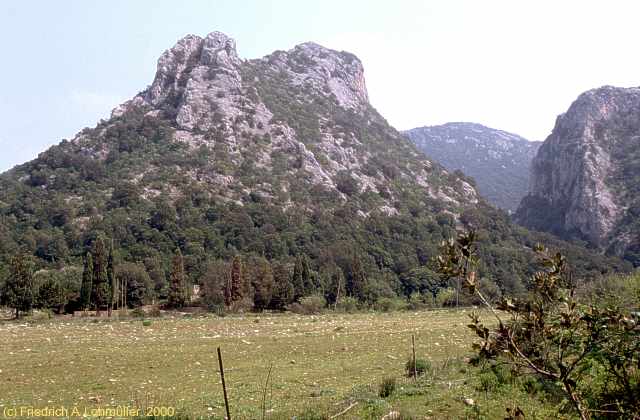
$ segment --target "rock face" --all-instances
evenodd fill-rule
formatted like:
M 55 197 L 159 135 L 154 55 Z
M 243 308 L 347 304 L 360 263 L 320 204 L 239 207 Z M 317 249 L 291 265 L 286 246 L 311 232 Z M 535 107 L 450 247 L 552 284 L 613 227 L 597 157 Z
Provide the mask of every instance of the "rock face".
M 489 202 L 509 212 L 515 212 L 522 198 L 526 195 L 529 183 L 529 173 L 531 161 L 542 143 L 529 141 L 517 135 L 478 124 L 465 122 L 416 128 L 403 132 L 419 149 L 451 171 L 459 170 L 475 179 L 479 191 Z
M 304 43 L 287 52 L 279 51 L 263 59 L 244 63 L 238 57 L 235 41 L 222 33 L 214 32 L 203 38 L 193 35 L 186 36 L 160 57 L 154 81 L 148 89 L 116 109 L 112 115 L 118 116 L 131 106 L 150 105 L 157 108 L 175 107 L 178 128 L 206 130 L 213 127 L 210 116 L 220 111 L 223 118 L 234 118 L 241 114 L 246 103 L 244 87 L 256 81 L 242 80 L 242 70 L 257 64 L 267 65 L 270 71 L 279 72 L 287 76 L 287 82 L 294 86 L 312 88 L 314 94 L 325 96 L 330 93 L 342 107 L 359 111 L 369 105 L 362 64 L 356 57 L 348 53 L 338 53 L 313 43 Z M 268 121 L 273 115 L 262 108 L 263 123 Z
M 640 88 L 619 88 L 607 86 L 589 91 L 579 96 L 566 113 L 559 116 L 553 131 L 540 148 L 532 163 L 530 193 L 523 199 L 516 216 L 517 220 L 524 225 L 535 229 L 550 231 L 568 238 L 582 239 L 595 247 L 610 253 L 622 255 L 638 265 L 638 237 L 640 233 L 637 222 L 640 200 L 638 182 L 640 178 Z
M 114 110 L 111 117 L 117 118 L 143 108 L 146 115 L 168 120 L 175 129 L 174 139 L 191 147 L 226 148 L 231 165 L 238 167 L 244 165 L 258 167 L 262 171 L 272 172 L 275 157 L 297 162 L 297 169 L 302 169 L 312 185 L 319 185 L 346 198 L 342 184 L 353 182 L 359 193 L 367 191 L 389 195 L 381 200 L 378 210 L 394 214 L 393 202 L 396 198 L 387 185 L 395 176 L 416 181 L 427 195 L 458 205 L 477 203 L 476 191 L 462 179 L 457 187 L 436 187 L 428 179 L 448 174 L 402 144 L 409 159 L 405 162 L 394 161 L 384 174 L 384 142 L 398 143 L 403 140 L 370 105 L 365 83 L 363 66 L 358 58 L 349 53 L 330 50 L 314 43 L 304 43 L 288 51 L 278 51 L 261 59 L 243 61 L 238 56 L 234 40 L 219 32 L 214 32 L 203 38 L 189 34 L 160 57 L 155 78 L 150 87 Z M 198 168 L 196 176 L 222 186 L 215 193 L 228 199 L 241 200 L 240 190 L 272 197 L 290 188 L 290 180 L 284 180 L 278 187 L 272 184 L 244 186 L 233 191 L 226 186 L 241 182 L 239 175 L 219 173 L 215 167 Z M 351 127 L 361 122 L 372 128 L 372 135 L 363 136 Z

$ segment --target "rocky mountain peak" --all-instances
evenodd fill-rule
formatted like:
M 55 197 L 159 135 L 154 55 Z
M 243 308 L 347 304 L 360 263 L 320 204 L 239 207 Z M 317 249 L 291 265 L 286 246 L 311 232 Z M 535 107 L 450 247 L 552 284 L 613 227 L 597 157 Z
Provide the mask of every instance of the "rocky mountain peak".
M 606 121 L 614 117 L 617 113 L 636 106 L 640 95 L 640 88 L 622 88 L 610 86 L 604 86 L 602 87 L 593 89 L 583 93 L 574 101 L 566 113 L 560 115 L 557 120 L 555 129 L 559 135 L 558 139 L 568 139 L 582 136 L 584 134 L 592 138 L 588 130 L 592 130 L 601 122 Z
M 335 51 L 312 42 L 307 42 L 299 45 L 288 51 L 278 51 L 264 58 L 270 64 L 287 73 L 295 84 L 312 86 L 316 91 L 333 94 L 341 106 L 356 110 L 361 109 L 369 105 L 369 100 L 364 75 L 364 68 L 361 61 L 352 53 Z
M 205 66 L 211 68 L 225 70 L 232 74 L 241 62 L 237 54 L 234 40 L 221 32 L 212 32 L 204 38 L 194 35 L 188 35 L 177 42 L 175 46 L 164 52 L 158 61 L 156 76 L 144 99 L 155 106 L 159 105 L 173 94 L 177 93 L 181 88 L 185 87 L 195 68 Z
M 375 210 L 395 215 L 399 192 L 389 185 L 401 179 L 412 184 L 423 195 L 437 201 L 446 201 L 452 214 L 464 206 L 478 202 L 477 193 L 465 180 L 449 174 L 425 160 L 369 104 L 362 63 L 355 55 L 330 49 L 311 42 L 300 44 L 287 51 L 277 51 L 260 59 L 240 60 L 233 39 L 219 32 L 213 32 L 204 38 L 193 35 L 186 36 L 160 56 L 154 82 L 144 91 L 114 110 L 113 117 L 127 119 L 137 115 L 159 120 L 171 127 L 173 140 L 197 154 L 207 150 L 218 158 L 186 176 L 207 183 L 212 193 L 229 200 L 239 201 L 248 193 L 263 197 L 288 196 L 293 183 L 300 183 L 299 175 L 311 187 L 334 194 L 343 202 L 354 194 L 377 194 Z M 262 177 L 270 174 L 284 179 L 276 186 L 250 179 L 246 174 L 259 168 Z M 107 156 L 109 146 L 103 143 L 101 154 Z M 282 202 L 285 207 L 294 203 L 290 197 Z M 73 141 L 84 142 L 82 134 Z M 362 216 L 372 210 L 358 212 Z M 295 172 L 295 179 L 288 177 Z
M 361 112 L 370 106 L 364 77 L 364 71 L 361 61 L 353 54 L 335 51 L 311 42 L 301 44 L 288 51 L 277 51 L 261 59 L 241 60 L 238 55 L 235 40 L 220 32 L 212 32 L 204 38 L 194 35 L 187 35 L 162 54 L 158 61 L 156 74 L 151 86 L 134 98 L 114 109 L 112 116 L 120 116 L 130 108 L 147 105 L 159 112 L 169 113 L 181 129 L 207 131 L 213 127 L 212 116 L 218 121 L 223 120 L 228 127 L 240 116 L 249 110 L 264 126 L 273 116 L 261 99 L 249 94 L 260 80 L 252 76 L 252 69 L 259 67 L 287 77 L 286 83 L 298 87 L 311 95 L 333 96 L 334 100 L 343 108 Z
M 205 38 L 202 44 L 201 60 L 202 64 L 220 67 L 231 68 L 240 64 L 240 60 L 237 53 L 235 40 L 220 32 L 212 32 Z

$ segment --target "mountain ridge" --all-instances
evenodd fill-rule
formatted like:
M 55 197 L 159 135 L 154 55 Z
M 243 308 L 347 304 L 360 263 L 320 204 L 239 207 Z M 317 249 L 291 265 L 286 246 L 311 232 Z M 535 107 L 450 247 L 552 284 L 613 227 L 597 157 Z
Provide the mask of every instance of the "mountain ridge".
M 99 234 L 113 239 L 121 258 L 167 269 L 176 246 L 182 251 L 191 283 L 202 282 L 210 260 L 256 255 L 286 265 L 299 255 L 309 256 L 318 289 L 338 266 L 349 285 L 356 267 L 365 268 L 369 282 L 358 298 L 374 302 L 379 296 L 407 295 L 433 286 L 433 274 L 426 266 L 437 253 L 440 242 L 455 234 L 456 227 L 480 229 L 487 263 L 481 274 L 505 291 L 524 290 L 535 241 L 566 247 L 585 276 L 592 277 L 622 265 L 617 261 L 594 257 L 602 264 L 592 267 L 590 255 L 580 248 L 513 226 L 506 215 L 486 204 L 465 175 L 453 173 L 425 157 L 369 104 L 362 64 L 354 55 L 307 43 L 257 59 L 240 60 L 234 40 L 216 31 L 206 37 L 186 36 L 160 56 L 153 83 L 130 100 L 115 108 L 112 117 L 45 151 L 35 159 L 0 175 L 0 255 L 5 260 L 19 248 L 35 256 L 40 267 L 76 263 Z
M 529 168 L 530 162 L 541 142 L 532 142 L 518 135 L 501 130 L 494 129 L 477 123 L 463 122 L 452 122 L 440 125 L 418 127 L 403 132 L 419 149 L 451 171 L 459 170 L 475 179 L 480 193 L 487 198 L 489 202 L 507 211 L 514 212 L 528 189 Z

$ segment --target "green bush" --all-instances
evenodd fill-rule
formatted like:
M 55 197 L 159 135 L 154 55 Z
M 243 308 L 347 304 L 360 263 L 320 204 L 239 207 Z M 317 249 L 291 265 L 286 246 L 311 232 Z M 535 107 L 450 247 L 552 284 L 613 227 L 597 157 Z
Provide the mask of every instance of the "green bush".
M 498 379 L 495 374 L 491 371 L 486 371 L 478 374 L 479 385 L 478 389 L 487 393 L 496 391 L 499 387 L 499 383 Z
M 377 311 L 386 312 L 390 312 L 395 311 L 407 309 L 407 305 L 406 301 L 400 298 L 396 298 L 382 297 L 375 303 L 374 307 Z
M 317 295 L 302 298 L 297 302 L 291 304 L 287 306 L 287 310 L 297 314 L 307 315 L 316 314 L 320 313 L 326 306 L 326 301 L 324 297 Z
M 352 297 L 345 297 L 339 299 L 335 307 L 336 311 L 341 312 L 348 313 L 352 313 L 357 312 L 359 305 L 358 300 Z
M 420 376 L 432 372 L 432 367 L 431 362 L 425 359 L 416 358 L 415 363 L 415 372 Z M 405 370 L 408 377 L 413 376 L 414 372 L 414 362 L 413 358 L 409 358 L 405 365 Z
M 456 302 L 456 293 L 455 289 L 451 288 L 448 288 L 439 290 L 436 296 L 435 301 L 435 305 L 438 307 L 454 306 Z
M 143 320 L 142 323 L 143 326 L 147 327 L 152 325 L 152 321 L 150 320 Z
M 417 292 L 413 292 L 410 296 L 406 304 L 407 309 L 416 311 L 419 310 L 423 310 L 428 308 L 432 306 L 429 302 L 425 301 L 425 296 Z
M 395 392 L 396 382 L 395 378 L 391 377 L 388 377 L 383 379 L 379 386 L 379 396 L 382 398 L 386 398 L 390 396 Z
M 513 383 L 514 379 L 511 369 L 507 366 L 503 364 L 496 364 L 491 367 L 492 372 L 496 377 L 499 384 L 502 385 Z

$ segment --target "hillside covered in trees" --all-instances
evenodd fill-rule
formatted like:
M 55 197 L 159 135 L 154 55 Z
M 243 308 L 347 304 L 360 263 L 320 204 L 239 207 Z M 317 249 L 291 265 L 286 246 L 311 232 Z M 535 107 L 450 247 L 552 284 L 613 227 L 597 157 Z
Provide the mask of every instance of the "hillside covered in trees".
M 2 300 L 16 283 L 33 285 L 35 306 L 77 309 L 87 305 L 82 283 L 90 279 L 106 286 L 102 293 L 92 285 L 89 301 L 105 309 L 124 293 L 128 307 L 159 300 L 178 307 L 188 303 L 193 284 L 200 286 L 200 300 L 212 308 L 280 309 L 310 295 L 320 294 L 331 304 L 345 296 L 364 305 L 399 296 L 428 301 L 448 286 L 429 266 L 441 243 L 461 227 L 476 229 L 483 254 L 479 273 L 485 285 L 499 293 L 519 294 L 527 288 L 527 278 L 534 271 L 532 249 L 536 242 L 564 249 L 581 279 L 595 278 L 609 272 L 629 269 L 623 262 L 512 224 L 507 214 L 490 206 L 478 195 L 472 181 L 459 172 L 451 173 L 427 158 L 397 132 L 369 103 L 361 63 L 355 56 L 308 43 L 255 60 L 240 60 L 233 40 L 216 31 L 205 38 L 188 35 L 161 56 L 153 84 L 113 112 L 112 117 L 41 153 L 38 158 L 0 175 L 0 278 L 4 279 Z M 96 272 L 96 254 L 114 266 Z M 56 290 L 51 302 L 43 304 L 46 286 Z

